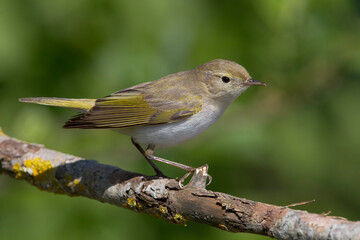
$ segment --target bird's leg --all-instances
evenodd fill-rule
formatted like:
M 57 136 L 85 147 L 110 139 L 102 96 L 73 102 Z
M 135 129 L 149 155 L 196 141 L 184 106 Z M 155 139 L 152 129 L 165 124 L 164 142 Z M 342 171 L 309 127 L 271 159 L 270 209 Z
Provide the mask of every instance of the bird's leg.
M 196 168 L 182 164 L 175 162 L 162 158 L 155 156 L 154 157 L 154 153 L 155 145 L 150 144 L 145 152 L 140 145 L 132 138 L 131 137 L 132 142 L 135 146 L 142 154 L 147 160 L 156 172 L 158 176 L 162 176 L 165 177 L 165 176 L 157 167 L 153 162 L 153 160 L 157 161 L 177 167 L 187 171 L 187 172 L 179 181 L 179 185 L 182 189 L 183 188 L 183 184 L 182 184 L 188 176 L 189 176 L 196 171 Z M 211 183 L 211 179 L 212 179 L 210 175 L 208 175 L 209 181 L 207 185 Z
M 131 139 L 131 140 L 133 144 L 141 153 L 146 159 L 155 171 L 157 175 L 157 176 L 166 177 L 161 171 L 153 162 L 151 158 L 152 157 L 149 157 L 139 144 L 132 138 Z
M 154 155 L 154 151 L 155 145 L 150 144 L 147 149 L 145 153 L 147 157 L 151 158 L 153 160 L 157 161 L 177 167 L 189 172 L 193 172 L 197 169 L 196 168 L 182 164 L 175 162 L 162 158 L 155 156 Z
M 182 169 L 188 172 L 185 175 L 179 179 L 179 187 L 182 188 L 184 187 L 183 183 L 186 179 L 188 177 L 198 169 L 196 168 L 182 164 L 175 162 L 162 158 L 155 156 L 154 155 L 154 151 L 155 145 L 149 145 L 146 151 L 145 152 L 146 158 L 151 158 L 151 160 L 154 160 L 171 165 Z M 211 183 L 212 178 L 211 176 L 207 174 L 208 178 L 209 178 L 209 182 L 207 185 Z

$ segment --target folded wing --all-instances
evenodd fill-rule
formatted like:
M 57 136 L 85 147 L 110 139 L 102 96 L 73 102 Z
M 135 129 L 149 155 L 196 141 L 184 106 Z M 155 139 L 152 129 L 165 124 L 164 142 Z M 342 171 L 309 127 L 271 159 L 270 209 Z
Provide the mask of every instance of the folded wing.
M 188 94 L 179 92 L 175 89 L 166 94 L 149 94 L 153 92 L 141 85 L 140 89 L 132 88 L 123 90 L 106 97 L 99 99 L 95 102 L 95 106 L 86 113 L 77 116 L 65 123 L 64 128 L 84 128 L 88 129 L 95 128 L 106 128 L 108 129 L 161 124 L 178 122 L 186 119 L 192 116 L 201 110 L 202 106 L 201 98 L 197 96 L 189 96 Z

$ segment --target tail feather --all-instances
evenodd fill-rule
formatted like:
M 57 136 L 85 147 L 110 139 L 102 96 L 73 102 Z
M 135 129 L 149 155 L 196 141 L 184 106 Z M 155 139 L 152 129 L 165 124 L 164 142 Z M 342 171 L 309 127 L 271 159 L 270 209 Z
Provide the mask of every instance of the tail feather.
M 81 111 L 87 111 L 91 109 L 95 104 L 96 99 L 69 99 L 65 98 L 45 97 L 37 97 L 31 98 L 33 97 L 29 98 L 20 98 L 19 101 L 21 102 L 30 103 L 34 103 L 44 105 L 54 106 L 72 108 Z

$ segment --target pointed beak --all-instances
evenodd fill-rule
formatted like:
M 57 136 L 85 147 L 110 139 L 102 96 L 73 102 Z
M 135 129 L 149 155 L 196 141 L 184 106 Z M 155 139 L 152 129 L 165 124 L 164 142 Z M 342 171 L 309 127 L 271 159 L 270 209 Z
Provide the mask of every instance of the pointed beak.
M 266 86 L 266 84 L 260 81 L 255 80 L 251 78 L 247 79 L 244 83 L 244 85 L 249 86 Z

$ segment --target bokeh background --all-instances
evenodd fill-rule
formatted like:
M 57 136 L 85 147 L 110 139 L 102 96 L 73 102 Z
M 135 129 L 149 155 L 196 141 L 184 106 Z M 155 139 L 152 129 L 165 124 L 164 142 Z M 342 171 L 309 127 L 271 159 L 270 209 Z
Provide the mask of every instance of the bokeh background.
M 108 130 L 65 130 L 61 128 L 63 122 L 76 113 L 71 110 L 19 103 L 18 97 L 48 96 L 82 98 L 97 98 L 138 83 L 155 80 L 168 74 L 189 69 L 215 58 L 229 59 L 244 65 L 254 78 L 267 83 L 267 87 L 252 87 L 239 98 L 216 124 L 195 139 L 177 147 L 157 150 L 157 155 L 197 167 L 208 162 L 213 181 L 209 189 L 277 205 L 283 205 L 315 199 L 316 202 L 297 208 L 319 213 L 327 212 L 353 220 L 360 220 L 360 3 L 356 0 L 271 0 L 251 1 L 161 0 L 143 1 L 107 0 L 97 1 L 75 0 L 25 0 L 21 1 L 1 0 L 0 5 L 0 125 L 8 135 L 31 142 L 44 144 L 49 148 L 118 166 L 127 170 L 151 174 L 152 170 L 136 149 L 132 146 L 129 138 Z M 170 239 L 269 239 L 265 237 L 246 234 L 232 234 L 195 223 L 188 223 L 187 227 L 174 225 L 110 205 L 83 198 L 74 198 L 42 192 L 23 182 L 0 175 L 0 227 L 1 239 Z M 183 176 L 183 171 L 159 164 L 160 168 L 170 176 Z

